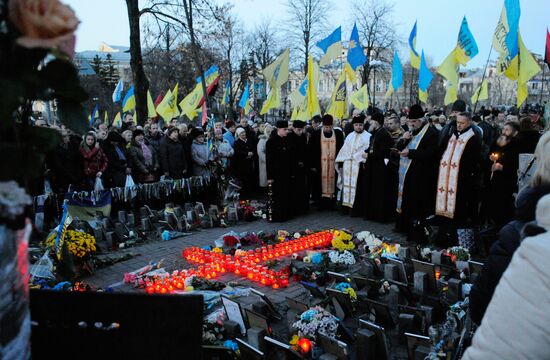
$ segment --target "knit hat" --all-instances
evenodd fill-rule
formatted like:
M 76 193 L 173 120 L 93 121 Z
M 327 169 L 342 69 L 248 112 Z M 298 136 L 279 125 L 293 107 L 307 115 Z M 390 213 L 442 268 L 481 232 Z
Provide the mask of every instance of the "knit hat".
M 245 129 L 241 127 L 237 128 L 235 133 L 236 137 L 239 137 L 241 133 L 245 132 L 246 133 Z

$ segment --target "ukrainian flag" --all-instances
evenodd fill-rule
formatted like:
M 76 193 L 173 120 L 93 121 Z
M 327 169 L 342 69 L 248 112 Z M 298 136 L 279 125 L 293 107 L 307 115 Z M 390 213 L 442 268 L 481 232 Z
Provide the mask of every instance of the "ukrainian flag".
M 424 51 L 422 51 L 420 62 L 419 77 L 419 98 L 422 102 L 427 103 L 428 97 L 428 89 L 433 78 L 433 76 L 428 67 L 426 63 L 424 55 Z
M 474 38 L 468 26 L 468 23 L 465 16 L 462 21 L 459 33 L 457 42 L 457 46 L 455 54 L 459 63 L 465 66 L 472 59 L 478 54 L 478 47 Z
M 494 34 L 492 44 L 494 49 L 499 52 L 500 56 L 497 62 L 497 72 L 500 74 L 504 73 L 509 79 L 514 80 L 518 79 L 519 71 L 518 65 L 519 43 L 518 38 L 519 34 L 520 4 L 519 0 L 505 0 L 501 15 Z
M 126 112 L 135 108 L 136 103 L 135 101 L 134 86 L 132 86 L 128 91 L 125 96 L 122 103 L 123 111 L 124 112 Z
M 411 66 L 417 69 L 420 69 L 420 58 L 415 48 L 416 47 L 417 29 L 417 23 L 415 20 L 415 23 L 409 37 L 408 44 L 409 42 L 409 46 L 411 61 Z
M 403 85 L 403 71 L 401 63 L 397 53 L 397 51 L 394 52 L 394 57 L 392 67 L 392 79 L 388 90 L 385 96 L 386 97 L 388 97 L 396 90 Z
M 118 112 L 115 117 L 113 121 L 113 126 L 115 126 L 120 128 L 122 125 L 121 114 L 122 113 Z
M 365 84 L 357 91 L 351 95 L 350 99 L 352 103 L 356 108 L 360 110 L 364 110 L 368 109 L 369 105 L 369 99 L 368 88 L 367 84 Z
M 367 60 L 362 47 L 359 37 L 358 30 L 355 23 L 350 37 L 348 53 L 347 57 L 347 61 L 350 65 L 353 70 L 356 71 L 358 67 L 363 65 Z
M 230 89 L 231 83 L 230 85 L 230 80 L 227 80 L 224 92 L 221 103 L 221 105 L 224 105 L 229 104 L 230 96 L 229 98 L 230 93 Z
M 239 102 L 239 107 L 243 109 L 244 113 L 244 114 L 248 114 L 250 110 L 249 93 L 249 87 L 248 82 L 247 82 L 242 94 L 241 98 Z
M 326 38 L 318 42 L 316 45 L 323 50 L 324 54 L 320 61 L 320 66 L 324 66 L 329 64 L 332 60 L 336 59 L 340 56 L 342 52 L 341 31 L 341 26 L 335 30 Z

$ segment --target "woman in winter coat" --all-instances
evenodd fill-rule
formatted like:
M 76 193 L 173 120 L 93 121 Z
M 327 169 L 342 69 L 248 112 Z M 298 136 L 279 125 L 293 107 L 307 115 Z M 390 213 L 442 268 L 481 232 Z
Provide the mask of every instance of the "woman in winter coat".
M 535 211 L 538 201 L 545 195 L 550 193 L 550 132 L 546 132 L 541 138 L 536 148 L 535 155 L 540 161 L 533 177 L 531 185 L 524 188 L 517 197 L 514 220 L 506 225 L 500 230 L 497 241 L 492 245 L 480 276 L 474 284 L 470 293 L 470 315 L 473 321 L 479 325 L 482 321 L 484 315 L 495 289 L 521 241 L 521 234 L 524 227 L 527 223 L 535 220 Z
M 215 129 L 215 134 L 214 147 L 216 148 L 216 152 L 224 171 L 228 168 L 230 163 L 230 159 L 234 154 L 233 148 L 229 142 L 225 139 L 222 129 Z
M 94 189 L 96 179 L 100 179 L 107 168 L 108 164 L 108 160 L 99 143 L 94 132 L 88 132 L 81 143 L 79 150 L 83 158 L 84 168 L 84 189 L 90 190 Z
M 191 154 L 193 162 L 193 175 L 196 176 L 210 177 L 211 173 L 210 169 L 208 167 L 209 162 L 214 160 L 214 156 L 212 151 L 209 148 L 205 140 L 204 131 L 198 128 L 194 128 L 191 133 L 193 141 L 191 148 Z
M 173 179 L 180 179 L 187 176 L 188 170 L 184 145 L 180 142 L 178 129 L 174 127 L 168 130 L 167 136 L 161 146 L 160 162 L 164 175 Z
M 107 136 L 104 142 L 104 147 L 103 149 L 108 160 L 108 164 L 105 178 L 109 187 L 124 187 L 125 185 L 127 175 L 131 174 L 130 161 L 128 154 L 125 147 L 126 143 L 122 136 L 115 131 L 111 131 Z
M 244 128 L 238 128 L 236 131 L 236 140 L 234 146 L 234 156 L 232 162 L 232 170 L 234 175 L 242 185 L 242 189 L 241 193 L 245 193 L 251 191 L 254 183 L 254 151 L 252 141 L 247 139 L 247 134 Z
M 130 149 L 130 154 L 134 179 L 136 182 L 141 183 L 152 182 L 156 181 L 156 174 L 159 168 L 159 164 L 157 154 L 153 147 L 148 145 L 145 140 L 143 130 L 137 129 L 133 131 L 133 138 Z
M 550 194 L 540 199 L 536 208 L 536 222 L 538 234 L 522 241 L 496 288 L 481 324 L 477 330 L 470 346 L 462 358 L 463 360 L 486 359 L 512 360 L 521 359 L 531 359 L 535 360 L 550 359 L 550 294 L 550 233 Z
M 263 129 L 263 133 L 259 136 L 259 140 L 257 146 L 257 150 L 259 161 L 259 186 L 262 188 L 266 188 L 268 185 L 267 181 L 266 158 L 266 144 L 273 129 L 271 125 L 267 124 Z

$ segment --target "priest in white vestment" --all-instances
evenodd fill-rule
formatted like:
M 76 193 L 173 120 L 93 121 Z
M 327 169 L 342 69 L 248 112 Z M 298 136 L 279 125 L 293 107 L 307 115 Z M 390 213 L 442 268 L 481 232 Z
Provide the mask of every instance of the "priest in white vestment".
M 354 131 L 347 136 L 343 146 L 337 156 L 335 161 L 337 165 L 338 177 L 338 183 L 337 185 L 340 190 L 339 197 L 342 201 L 342 205 L 352 209 L 355 200 L 357 181 L 359 172 L 360 164 L 365 162 L 368 155 L 367 150 L 370 143 L 371 134 L 364 130 L 365 115 L 361 114 L 353 117 L 352 122 Z

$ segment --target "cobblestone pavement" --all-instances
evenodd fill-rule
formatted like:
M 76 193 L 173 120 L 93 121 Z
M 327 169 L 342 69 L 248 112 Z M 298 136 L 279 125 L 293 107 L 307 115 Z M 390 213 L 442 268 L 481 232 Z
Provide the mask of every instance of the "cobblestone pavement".
M 187 247 L 213 245 L 213 241 L 229 231 L 243 232 L 252 231 L 256 232 L 263 231 L 267 232 L 282 229 L 291 233 L 305 229 L 320 230 L 334 228 L 347 228 L 354 231 L 360 231 L 367 230 L 379 235 L 385 236 L 395 242 L 404 243 L 405 240 L 403 236 L 392 231 L 393 223 L 382 224 L 342 215 L 335 211 L 327 211 L 321 212 L 313 211 L 305 215 L 283 223 L 270 223 L 264 220 L 259 220 L 247 223 L 243 223 L 227 228 L 206 229 L 194 232 L 190 235 L 164 242 L 153 242 L 125 250 L 140 255 L 96 271 L 94 275 L 83 280 L 92 285 L 104 288 L 111 287 L 118 292 L 144 291 L 122 283 L 124 273 L 136 270 L 152 261 L 156 262 L 164 258 L 163 265 L 167 271 L 186 268 L 190 266 L 182 257 L 182 250 Z M 291 280 L 288 288 L 276 290 L 261 286 L 233 274 L 227 274 L 217 279 L 224 282 L 235 281 L 244 285 L 255 287 L 267 294 L 276 303 L 281 303 L 285 301 L 285 297 L 303 298 L 307 295 L 302 286 Z
M 94 275 L 83 280 L 92 285 L 104 288 L 111 287 L 117 292 L 145 292 L 141 289 L 136 289 L 129 285 L 122 282 L 124 273 L 136 270 L 146 265 L 151 261 L 156 262 L 164 258 L 163 265 L 167 271 L 186 268 L 191 266 L 182 256 L 182 250 L 188 247 L 212 245 L 215 239 L 230 231 L 243 232 L 251 231 L 256 232 L 262 231 L 269 232 L 281 229 L 291 233 L 304 230 L 308 228 L 315 231 L 333 228 L 347 228 L 355 232 L 367 230 L 401 244 L 407 243 L 402 235 L 392 231 L 394 223 L 382 224 L 342 215 L 335 211 L 317 212 L 313 211 L 308 214 L 284 223 L 270 223 L 264 220 L 259 220 L 226 228 L 207 229 L 195 232 L 190 235 L 163 242 L 154 242 L 116 252 L 115 254 L 129 252 L 140 255 L 127 260 L 96 271 Z M 284 320 L 273 325 L 273 330 L 275 338 L 284 339 L 289 338 L 291 334 L 289 327 L 292 322 L 285 319 L 289 316 L 286 300 L 287 297 L 306 303 L 310 303 L 309 294 L 299 283 L 291 279 L 288 287 L 281 289 L 275 289 L 259 285 L 237 275 L 228 273 L 216 279 L 217 281 L 230 282 L 247 287 L 252 287 L 264 293 L 274 304 L 282 316 Z M 392 359 L 402 360 L 407 359 L 406 349 L 395 340 L 390 350 Z M 239 302 L 243 308 L 251 308 L 253 303 L 259 299 L 254 296 L 239 297 Z M 357 328 L 356 321 L 345 322 L 350 331 L 354 332 Z M 289 256 L 282 261 L 290 262 Z M 396 334 L 390 333 L 396 338 Z

